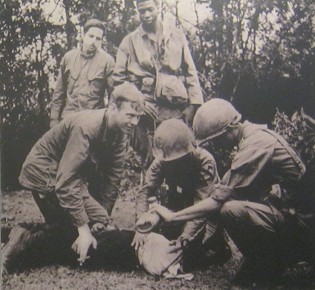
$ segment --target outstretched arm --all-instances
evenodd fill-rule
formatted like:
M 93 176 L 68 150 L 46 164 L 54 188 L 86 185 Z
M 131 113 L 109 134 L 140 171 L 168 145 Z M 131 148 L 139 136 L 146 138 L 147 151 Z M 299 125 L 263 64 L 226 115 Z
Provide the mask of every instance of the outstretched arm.
M 173 212 L 164 207 L 160 205 L 154 205 L 153 209 L 167 222 L 178 221 L 184 221 L 191 220 L 197 218 L 203 217 L 216 212 L 220 209 L 221 205 L 221 203 L 215 200 L 210 197 L 194 205 L 177 212 Z

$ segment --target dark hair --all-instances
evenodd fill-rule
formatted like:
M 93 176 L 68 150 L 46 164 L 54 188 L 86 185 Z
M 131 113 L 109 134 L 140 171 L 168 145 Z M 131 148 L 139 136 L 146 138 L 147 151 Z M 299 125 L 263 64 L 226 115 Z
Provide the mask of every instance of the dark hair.
M 138 89 L 135 85 L 129 82 L 125 82 L 115 87 L 111 95 L 110 102 L 111 103 L 115 103 L 118 109 L 120 108 L 123 102 L 128 102 L 133 103 L 133 108 L 138 111 L 142 111 L 144 107 L 144 95 Z
M 105 27 L 102 21 L 99 20 L 95 18 L 92 18 L 88 20 L 87 21 L 84 26 L 84 33 L 86 33 L 91 27 L 95 27 L 99 28 L 103 30 L 103 34 L 105 31 Z
M 136 4 L 138 7 L 138 4 L 146 1 L 151 1 L 149 0 L 136 0 Z M 157 0 L 152 0 L 156 5 L 157 7 L 159 5 L 159 1 Z

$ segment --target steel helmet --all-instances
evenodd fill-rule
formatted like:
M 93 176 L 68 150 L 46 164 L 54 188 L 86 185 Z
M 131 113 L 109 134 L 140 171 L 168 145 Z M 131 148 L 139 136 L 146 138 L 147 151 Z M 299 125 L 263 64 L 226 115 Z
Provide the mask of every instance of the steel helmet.
M 188 127 L 183 121 L 176 119 L 170 119 L 161 123 L 161 124 L 157 129 L 154 135 L 153 146 L 153 153 L 154 157 L 162 161 L 169 161 L 177 159 L 193 151 L 194 149 L 194 139 L 193 135 L 191 131 Z
M 217 98 L 213 98 L 202 105 L 197 111 L 194 118 L 193 123 L 193 129 L 198 145 L 208 141 L 222 134 L 226 131 L 229 126 L 237 124 L 241 119 L 241 114 L 235 109 L 231 103 L 225 100 Z

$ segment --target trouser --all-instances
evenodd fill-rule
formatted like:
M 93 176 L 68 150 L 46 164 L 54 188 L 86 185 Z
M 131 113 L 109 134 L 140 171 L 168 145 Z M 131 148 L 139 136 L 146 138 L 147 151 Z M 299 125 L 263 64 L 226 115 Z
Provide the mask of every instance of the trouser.
M 65 224 L 69 225 L 72 224 L 71 218 L 69 214 L 62 208 L 56 194 L 52 193 L 41 193 L 36 191 L 32 191 L 32 195 L 40 210 L 47 224 L 55 224 L 53 223 L 61 224 Z M 99 222 L 105 224 L 109 224 L 109 217 L 107 212 L 89 193 L 85 185 L 81 187 L 81 191 L 84 207 L 87 214 L 91 223 Z
M 252 261 L 252 270 L 265 276 L 270 277 L 274 274 L 278 273 L 289 263 L 293 263 L 302 258 L 306 258 L 306 255 L 301 256 L 301 247 L 305 242 L 309 245 L 315 243 L 310 234 L 309 227 L 298 222 L 295 217 L 288 217 L 271 205 L 266 205 L 258 203 L 246 201 L 230 201 L 225 203 L 221 209 L 220 214 L 223 224 L 228 233 L 236 245 L 245 257 Z

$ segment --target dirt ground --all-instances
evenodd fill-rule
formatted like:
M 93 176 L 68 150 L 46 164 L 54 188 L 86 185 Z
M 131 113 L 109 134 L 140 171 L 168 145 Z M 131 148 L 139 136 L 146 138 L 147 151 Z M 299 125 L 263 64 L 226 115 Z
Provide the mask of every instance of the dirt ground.
M 39 269 L 32 269 L 22 272 L 14 273 L 9 275 L 2 280 L 2 286 L 4 290 L 23 289 L 45 290 L 56 289 L 77 290 L 86 289 L 93 290 L 95 289 L 144 290 L 155 289 L 153 290 L 176 289 L 212 289 L 216 290 L 227 289 L 236 289 L 240 290 L 255 289 L 304 289 L 308 290 L 315 289 L 315 282 L 309 282 L 309 272 L 304 271 L 302 278 L 296 278 L 296 271 L 291 273 L 287 285 L 282 285 L 272 288 L 260 288 L 254 285 L 249 288 L 232 288 L 230 280 L 234 273 L 240 258 L 240 254 L 234 246 L 232 258 L 223 266 L 212 266 L 202 271 L 194 271 L 194 280 L 188 281 L 181 279 L 158 279 L 148 274 L 141 269 L 131 272 L 103 271 L 90 271 L 84 270 L 79 267 L 75 268 L 60 266 L 49 266 Z M 2 193 L 2 210 L 1 219 L 3 240 L 8 233 L 4 230 L 22 222 L 32 223 L 33 222 L 43 222 L 41 215 L 29 191 L 20 191 Z M 113 220 L 121 229 L 132 229 L 134 225 L 135 205 L 135 193 L 137 189 L 131 180 L 136 177 L 132 173 L 128 172 L 129 176 L 122 184 L 122 190 L 112 214 Z

